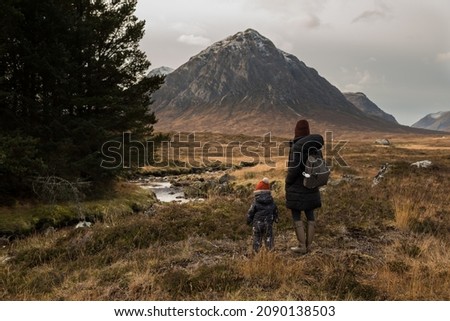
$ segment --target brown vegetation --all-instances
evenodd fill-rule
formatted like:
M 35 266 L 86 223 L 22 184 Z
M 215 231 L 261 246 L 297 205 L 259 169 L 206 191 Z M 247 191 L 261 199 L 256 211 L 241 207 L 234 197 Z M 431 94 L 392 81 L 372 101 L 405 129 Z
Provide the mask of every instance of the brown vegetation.
M 232 189 L 225 195 L 211 191 L 206 201 L 183 204 L 153 204 L 150 209 L 122 215 L 111 210 L 108 217 L 85 229 L 59 228 L 47 234 L 40 233 L 3 244 L 0 253 L 0 299 L 5 300 L 449 300 L 450 276 L 449 234 L 450 230 L 450 205 L 448 183 L 450 176 L 450 155 L 448 139 L 405 137 L 391 137 L 392 145 L 382 149 L 372 141 L 350 141 L 341 153 L 350 167 L 333 167 L 332 181 L 323 192 L 323 206 L 317 213 L 317 236 L 313 252 L 305 256 L 294 255 L 288 250 L 295 242 L 290 215 L 284 205 L 284 157 L 276 158 L 277 167 L 263 166 L 230 170 Z M 254 255 L 251 251 L 251 230 L 245 223 L 245 215 L 251 200 L 250 192 L 254 184 L 264 176 L 268 176 L 273 182 L 275 198 L 280 210 L 280 221 L 275 227 L 275 250 Z M 388 162 L 393 165 L 378 185 L 372 187 L 372 180 L 381 165 Z M 414 168 L 409 163 L 426 159 L 433 161 L 432 168 Z M 409 149 L 410 141 L 435 148 Z

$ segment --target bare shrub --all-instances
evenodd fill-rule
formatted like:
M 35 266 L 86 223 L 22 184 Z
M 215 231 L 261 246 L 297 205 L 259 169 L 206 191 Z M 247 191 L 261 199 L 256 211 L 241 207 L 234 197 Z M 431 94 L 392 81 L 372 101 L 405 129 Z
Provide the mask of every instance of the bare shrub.
M 85 195 L 82 191 L 86 189 L 90 186 L 90 183 L 79 180 L 72 182 L 60 177 L 54 176 L 48 176 L 46 177 L 38 177 L 33 180 L 32 187 L 35 194 L 42 200 L 48 203 L 54 204 L 54 203 L 67 201 L 74 202 L 76 205 L 80 220 L 84 220 L 84 215 L 81 209 L 81 201 L 85 199 Z

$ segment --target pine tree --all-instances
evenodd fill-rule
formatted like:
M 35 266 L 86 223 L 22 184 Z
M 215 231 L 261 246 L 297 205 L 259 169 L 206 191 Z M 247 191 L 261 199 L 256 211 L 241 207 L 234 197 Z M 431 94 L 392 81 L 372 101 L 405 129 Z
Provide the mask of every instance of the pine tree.
M 163 79 L 159 77 L 147 78 L 145 74 L 150 65 L 144 52 L 139 49 L 139 42 L 144 34 L 144 21 L 139 21 L 134 14 L 137 0 L 118 1 L 100 0 L 2 0 L 0 7 L 1 24 L 0 29 L 0 135 L 13 137 L 19 135 L 22 139 L 36 141 L 39 156 L 44 162 L 46 171 L 50 174 L 70 178 L 81 178 L 95 180 L 111 177 L 112 172 L 100 167 L 101 157 L 100 149 L 103 143 L 121 138 L 123 132 L 131 132 L 134 140 L 144 139 L 152 135 L 155 115 L 149 111 L 150 96 L 162 83 Z

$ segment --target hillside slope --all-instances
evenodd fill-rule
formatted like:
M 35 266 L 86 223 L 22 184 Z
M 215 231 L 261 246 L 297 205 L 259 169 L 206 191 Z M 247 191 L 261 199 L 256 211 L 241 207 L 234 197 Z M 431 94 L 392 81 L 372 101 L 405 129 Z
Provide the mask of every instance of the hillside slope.
M 356 107 L 363 112 L 369 115 L 381 118 L 385 120 L 393 123 L 398 124 L 397 120 L 392 115 L 385 112 L 381 109 L 373 102 L 363 93 L 359 92 L 355 93 L 345 92 L 347 93 L 343 93 L 347 100 L 348 100 Z
M 448 112 L 441 112 L 429 114 L 411 126 L 417 128 L 421 128 L 431 130 L 443 131 L 450 132 L 450 111 L 446 111 Z

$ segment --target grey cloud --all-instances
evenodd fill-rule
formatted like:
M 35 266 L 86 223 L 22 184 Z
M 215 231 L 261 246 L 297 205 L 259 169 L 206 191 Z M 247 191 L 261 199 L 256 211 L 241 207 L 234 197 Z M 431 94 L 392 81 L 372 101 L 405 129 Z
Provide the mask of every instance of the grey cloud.
M 376 0 L 375 3 L 375 9 L 369 10 L 367 10 L 363 12 L 352 20 L 352 23 L 368 21 L 382 20 L 389 19 L 391 15 L 391 10 L 389 6 L 384 3 L 384 1 L 380 0 Z
M 321 23 L 320 19 L 317 16 L 313 15 L 309 15 L 304 19 L 303 23 L 305 27 L 312 29 L 320 27 Z
M 252 10 L 261 11 L 261 10 L 271 14 L 273 16 L 277 16 L 285 21 L 290 21 L 295 20 L 299 22 L 302 27 L 311 28 L 317 28 L 322 24 L 319 16 L 323 11 L 328 0 L 304 0 L 300 1 L 284 0 L 277 1 L 269 0 L 245 0 L 245 7 Z
M 441 53 L 439 53 L 436 57 L 436 61 L 439 62 L 443 63 L 444 62 L 450 62 L 450 50 L 449 52 Z
M 320 18 L 315 15 L 311 14 L 306 14 L 308 15 L 302 15 L 288 20 L 288 24 L 293 28 L 297 28 L 315 29 L 320 28 L 322 24 Z
M 379 10 L 367 10 L 369 11 L 365 11 L 352 20 L 353 24 L 354 23 L 362 21 L 372 20 L 381 18 L 383 19 L 387 18 L 387 13 Z
M 177 22 L 172 25 L 173 30 L 185 34 L 195 34 L 202 35 L 206 34 L 206 30 L 204 28 L 194 24 L 190 23 L 181 22 Z
M 186 44 L 196 46 L 206 46 L 210 44 L 211 42 L 212 41 L 208 38 L 202 36 L 198 36 L 191 34 L 187 35 L 182 35 L 177 38 L 177 41 Z

